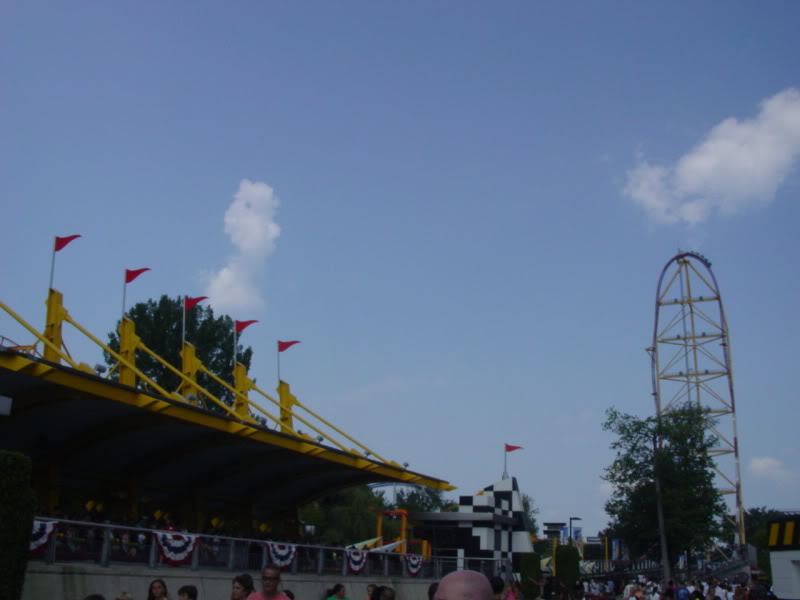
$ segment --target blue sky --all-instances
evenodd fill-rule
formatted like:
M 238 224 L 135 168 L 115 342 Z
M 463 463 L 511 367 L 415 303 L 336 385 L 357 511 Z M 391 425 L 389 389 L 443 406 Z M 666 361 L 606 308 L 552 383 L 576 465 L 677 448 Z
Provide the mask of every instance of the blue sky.
M 6 3 L 0 10 L 0 188 L 4 218 L 0 297 L 34 324 L 42 324 L 53 235 L 84 235 L 58 255 L 56 283 L 72 316 L 102 338 L 119 317 L 123 268 L 153 268 L 128 287 L 128 304 L 165 294 L 209 295 L 215 310 L 258 322 L 242 336 L 256 351 L 251 373 L 264 388 L 275 387 L 275 339 L 303 340 L 282 357 L 282 374 L 298 397 L 384 455 L 472 492 L 500 478 L 504 441 L 526 448 L 509 456 L 509 469 L 540 509 L 540 521 L 580 516 L 590 535 L 606 524 L 602 476 L 612 457 L 601 423 L 609 405 L 644 417 L 653 413 L 648 356 L 658 273 L 679 248 L 698 250 L 710 258 L 722 291 L 731 331 L 745 505 L 798 509 L 800 479 L 794 354 L 800 334 L 796 310 L 800 175 L 800 48 L 798 3 L 286 2 Z M 72 353 L 93 365 L 100 354 L 75 336 L 66 337 Z M 0 334 L 24 343 L 28 336 L 2 315 Z

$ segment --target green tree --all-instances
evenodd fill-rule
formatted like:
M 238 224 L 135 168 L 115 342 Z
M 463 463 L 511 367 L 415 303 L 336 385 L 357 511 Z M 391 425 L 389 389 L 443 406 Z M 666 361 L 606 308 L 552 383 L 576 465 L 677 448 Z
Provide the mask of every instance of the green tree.
M 452 501 L 443 497 L 443 491 L 425 487 L 421 487 L 398 491 L 396 502 L 397 508 L 401 508 L 407 510 L 411 513 L 420 512 L 435 512 L 439 511 Z
M 702 551 L 720 535 L 725 506 L 714 484 L 713 463 L 708 451 L 715 445 L 715 438 L 708 434 L 709 416 L 704 409 L 687 404 L 658 418 L 653 417 L 642 419 L 609 408 L 603 428 L 618 436 L 611 446 L 617 456 L 606 470 L 605 479 L 613 485 L 613 493 L 606 505 L 606 511 L 611 518 L 610 529 L 615 537 L 621 538 L 635 557 L 645 556 L 658 559 L 660 555 L 655 478 L 657 472 L 661 484 L 666 535 L 670 564 L 682 551 Z
M 383 494 L 375 494 L 366 486 L 358 486 L 341 490 L 318 499 L 302 507 L 299 512 L 300 519 L 307 525 L 313 525 L 316 530 L 316 536 L 323 544 L 342 546 L 366 540 L 375 537 L 378 515 L 385 507 Z
M 534 505 L 534 500 L 530 495 L 523 493 L 522 497 L 523 517 L 525 521 L 526 527 L 529 532 L 534 534 L 538 534 L 538 525 L 536 517 L 539 511 Z
M 162 295 L 157 302 L 152 299 L 132 306 L 125 315 L 135 323 L 137 334 L 145 345 L 179 370 L 181 366 L 181 335 L 183 314 L 182 299 Z M 212 307 L 198 305 L 186 313 L 186 340 L 195 346 L 197 356 L 209 371 L 232 386 L 233 352 L 233 321 L 229 316 L 215 317 Z M 176 391 L 180 384 L 180 378 L 146 353 L 137 352 L 137 368 L 167 391 Z M 230 405 L 233 396 L 229 391 L 206 375 L 201 373 L 197 377 L 199 385 Z M 252 356 L 252 349 L 237 345 L 237 360 L 249 368 Z M 119 350 L 119 338 L 117 330 L 108 334 L 109 345 L 115 352 Z M 116 363 L 116 358 L 104 352 L 104 360 L 110 367 Z M 210 402 L 206 405 L 213 410 L 219 410 L 216 405 Z

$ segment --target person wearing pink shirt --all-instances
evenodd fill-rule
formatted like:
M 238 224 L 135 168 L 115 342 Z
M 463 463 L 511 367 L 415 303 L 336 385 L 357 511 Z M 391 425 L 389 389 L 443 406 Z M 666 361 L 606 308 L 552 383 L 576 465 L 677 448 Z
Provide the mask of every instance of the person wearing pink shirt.
M 248 600 L 290 600 L 283 592 L 278 590 L 281 579 L 281 571 L 277 566 L 269 565 L 262 570 L 262 592 L 255 592 L 248 597 Z

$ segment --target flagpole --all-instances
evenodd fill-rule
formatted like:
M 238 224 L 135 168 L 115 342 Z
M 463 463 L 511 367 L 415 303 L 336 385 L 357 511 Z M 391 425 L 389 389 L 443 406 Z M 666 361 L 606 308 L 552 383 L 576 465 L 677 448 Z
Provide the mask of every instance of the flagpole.
M 185 343 L 186 316 L 186 296 L 183 297 L 182 310 L 183 317 L 182 322 L 182 342 L 181 349 Z
M 123 320 L 125 315 L 126 299 L 127 279 L 127 275 L 128 274 L 124 273 L 123 280 L 123 285 L 122 308 L 122 318 Z
M 508 479 L 507 466 L 507 457 L 508 451 L 507 451 L 504 446 L 504 469 L 502 478 L 503 480 Z
M 237 359 L 236 358 L 237 345 L 236 334 L 236 323 L 234 319 L 233 328 L 233 368 L 235 371 Z
M 278 383 L 280 384 L 281 379 L 280 372 L 280 351 L 277 346 L 277 342 L 276 344 L 277 356 L 277 369 Z
M 52 289 L 53 285 L 54 275 L 54 269 L 56 254 L 55 246 L 55 242 L 54 240 L 53 252 L 52 250 L 51 267 L 49 285 L 49 289 Z

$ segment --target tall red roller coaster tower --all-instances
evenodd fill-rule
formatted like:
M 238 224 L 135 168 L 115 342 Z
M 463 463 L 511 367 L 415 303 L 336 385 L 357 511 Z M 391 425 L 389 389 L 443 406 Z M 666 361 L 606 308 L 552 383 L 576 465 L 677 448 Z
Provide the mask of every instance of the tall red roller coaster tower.
M 714 420 L 709 426 L 718 443 L 712 450 L 720 493 L 733 497 L 734 511 L 729 517 L 735 526 L 739 545 L 745 544 L 744 516 L 730 340 L 721 294 L 709 260 L 699 253 L 679 251 L 664 267 L 659 279 L 656 297 L 655 322 L 652 346 L 648 348 L 652 361 L 652 383 L 657 417 L 689 401 L 707 410 Z

